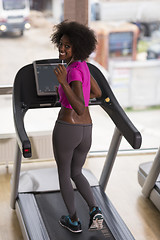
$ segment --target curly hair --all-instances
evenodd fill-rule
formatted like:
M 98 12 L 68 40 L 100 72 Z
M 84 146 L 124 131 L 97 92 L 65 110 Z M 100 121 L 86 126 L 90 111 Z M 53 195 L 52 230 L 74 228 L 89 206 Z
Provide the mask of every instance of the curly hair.
M 66 35 L 69 39 L 72 45 L 74 58 L 76 60 L 82 60 L 80 61 L 86 60 L 89 56 L 96 48 L 97 41 L 93 30 L 86 26 L 77 22 L 71 21 L 73 22 L 64 21 L 58 24 L 53 27 L 53 33 L 51 36 L 51 42 L 55 44 L 58 47 L 61 39 L 63 35 Z

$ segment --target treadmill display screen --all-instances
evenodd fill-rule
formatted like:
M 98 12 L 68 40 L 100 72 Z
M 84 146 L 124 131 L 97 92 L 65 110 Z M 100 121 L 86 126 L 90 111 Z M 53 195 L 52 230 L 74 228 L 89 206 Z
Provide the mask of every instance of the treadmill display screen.
M 37 95 L 41 96 L 52 95 L 57 95 L 57 88 L 59 84 L 59 83 L 56 76 L 54 72 L 54 70 L 57 66 L 57 65 L 61 63 L 46 63 L 44 64 L 33 62 L 35 76 L 37 92 Z

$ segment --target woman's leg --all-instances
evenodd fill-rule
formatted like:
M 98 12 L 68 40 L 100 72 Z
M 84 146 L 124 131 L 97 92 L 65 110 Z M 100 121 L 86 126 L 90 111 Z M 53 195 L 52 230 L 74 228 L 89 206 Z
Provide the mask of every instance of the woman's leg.
M 72 178 L 75 183 L 78 190 L 81 194 L 87 203 L 90 209 L 90 214 L 89 229 L 102 229 L 103 227 L 103 216 L 101 210 L 97 205 L 94 199 L 94 197 L 90 186 L 87 180 L 83 174 L 82 173 L 82 168 L 91 145 L 91 141 L 92 127 L 90 126 L 83 126 L 83 136 L 81 142 L 77 148 L 75 149 L 71 165 L 71 174 Z
M 75 183 L 78 190 L 83 197 L 91 210 L 96 204 L 92 191 L 87 179 L 85 177 L 82 173 L 82 168 L 84 164 L 91 145 L 92 137 L 92 125 L 82 125 L 82 137 L 81 142 L 74 151 L 74 154 L 72 159 L 71 168 L 71 177 L 72 179 Z
M 67 208 L 70 216 L 76 215 L 75 214 L 76 210 L 75 209 L 74 192 L 71 181 L 70 177 L 71 175 L 71 162 L 73 154 L 74 148 L 75 148 L 79 145 L 79 141 L 81 133 L 79 127 L 77 130 L 76 126 L 72 126 L 71 124 L 63 123 L 59 122 L 56 122 L 55 127 L 53 133 L 53 147 L 55 159 L 57 163 L 59 177 L 59 181 L 61 192 L 63 198 Z

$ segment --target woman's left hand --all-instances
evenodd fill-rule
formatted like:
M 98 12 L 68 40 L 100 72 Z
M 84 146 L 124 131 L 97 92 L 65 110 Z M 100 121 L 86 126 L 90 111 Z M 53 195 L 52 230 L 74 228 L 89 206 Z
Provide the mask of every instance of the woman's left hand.
M 67 83 L 66 79 L 67 75 L 67 71 L 65 66 L 60 64 L 54 69 L 54 73 L 55 73 L 60 84 L 66 84 Z

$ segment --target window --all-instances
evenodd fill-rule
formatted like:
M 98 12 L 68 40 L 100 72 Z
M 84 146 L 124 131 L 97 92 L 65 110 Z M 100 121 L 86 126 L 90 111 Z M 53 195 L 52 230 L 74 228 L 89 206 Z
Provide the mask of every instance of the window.
M 110 57 L 130 56 L 132 55 L 133 47 L 132 48 L 133 40 L 133 32 L 113 32 L 109 34 L 109 53 Z
M 9 10 L 20 9 L 24 9 L 25 7 L 25 0 L 3 0 L 3 6 L 4 10 Z

